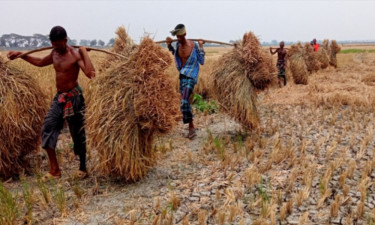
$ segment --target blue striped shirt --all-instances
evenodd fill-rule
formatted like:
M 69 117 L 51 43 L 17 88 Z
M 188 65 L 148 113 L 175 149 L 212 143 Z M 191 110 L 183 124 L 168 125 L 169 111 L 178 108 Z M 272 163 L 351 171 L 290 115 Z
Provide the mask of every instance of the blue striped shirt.
M 176 51 L 175 49 L 174 54 L 176 65 L 176 66 L 180 74 L 184 75 L 193 79 L 195 79 L 194 80 L 196 84 L 198 82 L 199 64 L 203 66 L 205 58 L 205 53 L 203 49 L 203 48 L 198 47 L 200 46 L 195 42 L 194 43 L 194 47 L 189 57 L 183 66 L 182 65 L 181 59 L 178 54 L 178 50 L 179 44 L 177 41 L 176 46 Z

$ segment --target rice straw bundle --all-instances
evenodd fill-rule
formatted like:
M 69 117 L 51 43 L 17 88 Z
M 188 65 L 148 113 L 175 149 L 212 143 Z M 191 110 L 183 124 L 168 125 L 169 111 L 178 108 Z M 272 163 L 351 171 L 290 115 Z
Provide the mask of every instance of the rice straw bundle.
M 303 48 L 303 55 L 306 65 L 307 69 L 310 73 L 315 72 L 317 72 L 320 68 L 320 64 L 314 51 L 313 47 L 309 43 L 305 43 L 304 47 Z
M 200 67 L 198 79 L 198 82 L 194 89 L 194 94 L 198 94 L 202 96 L 205 99 L 211 99 L 215 98 L 215 95 L 213 86 L 213 82 L 214 78 L 212 76 L 212 71 L 216 64 L 217 59 L 207 58 L 205 60 L 204 66 Z M 171 73 L 176 75 L 174 76 L 178 79 L 178 71 Z M 176 82 L 179 83 L 178 81 Z
M 46 98 L 36 81 L 29 75 L 7 65 L 1 63 L 0 72 L 0 158 L 0 178 L 5 179 L 18 174 L 23 168 L 28 169 L 25 157 L 34 151 L 38 149 L 40 143 L 42 122 L 47 110 Z
M 317 58 L 320 63 L 321 70 L 322 69 L 328 68 L 329 64 L 330 59 L 327 51 L 324 47 L 320 47 L 316 53 Z
M 337 44 L 336 40 L 332 40 L 331 43 L 331 49 L 333 49 L 333 52 L 336 54 L 340 52 L 341 51 L 341 47 Z
M 275 70 L 272 64 L 272 59 L 266 52 L 262 50 L 258 38 L 251 32 L 244 34 L 243 41 L 239 43 L 237 48 L 223 55 L 219 60 L 213 72 L 215 89 L 218 100 L 225 112 L 240 122 L 244 126 L 250 129 L 256 129 L 259 123 L 259 118 L 256 105 L 256 89 L 263 90 L 269 86 L 274 81 L 274 77 L 271 76 L 271 72 Z
M 331 66 L 335 66 L 333 67 L 337 68 L 337 60 L 336 55 L 339 51 L 340 53 L 341 47 L 340 48 L 335 40 L 333 40 L 331 41 L 330 50 L 330 62 L 329 62 Z
M 129 57 L 131 53 L 135 50 L 136 46 L 134 42 L 127 33 L 124 27 L 120 26 L 115 32 L 117 36 L 115 39 L 113 47 L 111 48 L 111 52 L 117 53 L 122 55 L 126 57 Z M 105 59 L 100 62 L 98 68 L 100 72 L 104 71 L 104 70 L 109 68 L 111 64 L 117 63 L 119 60 L 119 58 L 113 55 L 107 55 Z
M 123 178 L 129 181 L 135 181 L 143 177 L 155 161 L 155 153 L 152 147 L 152 142 L 156 133 L 165 133 L 172 130 L 181 116 L 179 111 L 180 97 L 165 71 L 172 61 L 170 54 L 148 38 L 145 38 L 129 58 L 111 66 L 103 76 L 97 78 L 92 85 L 91 94 L 87 112 L 88 116 L 87 122 L 89 137 L 88 144 L 98 151 L 99 161 L 97 168 L 102 174 L 110 175 Z
M 241 43 L 239 43 L 238 48 L 234 49 L 239 53 L 237 59 L 243 64 L 243 68 L 250 80 L 253 86 L 258 90 L 263 90 L 269 87 L 274 80 L 274 78 L 271 73 L 275 72 L 275 67 L 273 63 L 271 55 L 263 49 L 258 39 L 252 32 L 244 33 L 243 39 Z
M 322 46 L 320 47 L 322 47 L 326 50 L 330 49 L 329 48 L 329 40 L 328 39 L 324 39 L 322 43 Z
M 259 118 L 256 103 L 256 93 L 251 82 L 247 77 L 243 66 L 238 59 L 239 56 L 237 51 L 232 51 L 222 56 L 217 65 L 217 69 L 213 73 L 215 78 L 214 80 L 216 92 L 222 109 L 229 115 L 236 119 L 245 127 L 252 129 L 256 129 L 259 123 Z
M 288 69 L 291 73 L 295 84 L 304 84 L 304 85 L 308 84 L 308 78 L 309 74 L 307 68 L 303 54 L 303 48 L 301 44 L 299 43 L 300 44 L 290 46 L 288 53 Z

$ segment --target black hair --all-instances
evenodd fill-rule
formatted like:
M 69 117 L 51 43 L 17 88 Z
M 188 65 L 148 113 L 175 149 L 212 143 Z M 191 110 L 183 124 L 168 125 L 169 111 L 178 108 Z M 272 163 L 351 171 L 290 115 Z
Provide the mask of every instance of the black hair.
M 65 29 L 63 27 L 59 26 L 56 26 L 51 29 L 49 37 L 51 42 L 52 42 L 65 39 L 66 37 L 67 39 L 67 34 Z

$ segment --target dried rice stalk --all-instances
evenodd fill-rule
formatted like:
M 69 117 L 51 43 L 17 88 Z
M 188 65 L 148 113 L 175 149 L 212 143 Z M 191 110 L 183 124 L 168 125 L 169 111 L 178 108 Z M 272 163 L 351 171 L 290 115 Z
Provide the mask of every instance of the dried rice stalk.
M 0 72 L 0 148 L 0 177 L 6 179 L 19 173 L 22 169 L 27 167 L 25 156 L 38 149 L 40 142 L 40 136 L 43 119 L 47 110 L 46 98 L 36 81 L 30 75 L 11 67 L 4 65 L 1 61 Z
M 258 39 L 252 32 L 249 32 L 244 34 L 242 42 L 232 51 L 237 51 L 238 57 L 233 60 L 239 60 L 243 65 L 243 69 L 246 73 L 254 87 L 259 90 L 264 90 L 273 82 L 274 78 L 271 73 L 275 72 L 275 67 L 273 63 L 271 55 L 265 50 L 262 47 Z
M 111 50 L 111 52 L 117 53 L 122 55 L 126 57 L 129 57 L 136 47 L 136 45 L 134 42 L 127 33 L 124 27 L 120 26 L 115 32 L 117 36 L 115 39 L 114 44 Z M 99 63 L 98 69 L 101 73 L 102 72 L 107 69 L 113 64 L 114 64 L 118 63 L 120 59 L 118 57 L 111 55 L 107 55 L 107 56 L 104 60 Z
M 335 40 L 333 40 L 331 41 L 330 50 L 330 62 L 329 62 L 331 66 L 335 66 L 333 67 L 337 68 L 337 60 L 336 55 L 341 49 Z
M 315 53 L 313 48 L 309 43 L 305 43 L 304 47 L 303 48 L 303 55 L 307 68 L 307 69 L 310 73 L 315 72 L 317 72 L 320 68 L 320 64 L 317 58 L 316 53 Z
M 172 130 L 180 118 L 179 106 L 180 102 L 179 95 L 165 71 L 172 61 L 169 53 L 156 44 L 149 38 L 144 38 L 142 42 L 128 59 L 112 65 L 103 76 L 96 79 L 90 89 L 90 101 L 88 101 L 87 122 L 89 136 L 88 145 L 98 150 L 99 158 L 97 169 L 100 173 L 123 178 L 130 181 L 135 181 L 143 177 L 154 163 L 155 159 L 155 152 L 152 146 L 153 139 L 156 133 L 165 133 Z
M 235 118 L 244 126 L 250 129 L 253 129 L 257 127 L 259 123 L 259 118 L 256 106 L 256 94 L 255 89 L 264 90 L 274 81 L 275 77 L 272 77 L 271 73 L 275 71 L 275 67 L 272 63 L 272 58 L 264 51 L 262 49 L 258 39 L 252 32 L 249 32 L 244 35 L 242 42 L 238 44 L 238 47 L 223 55 L 219 60 L 213 72 L 215 88 L 216 93 L 223 110 L 230 115 Z
M 317 57 L 320 63 L 322 69 L 324 69 L 328 67 L 329 66 L 329 62 L 330 60 L 328 55 L 327 50 L 323 49 L 325 48 L 320 47 L 317 52 Z
M 304 85 L 308 84 L 308 78 L 309 74 L 307 68 L 303 54 L 303 48 L 301 44 L 299 43 L 300 44 L 290 46 L 290 48 L 288 52 L 288 69 L 291 73 L 295 84 L 304 84 Z

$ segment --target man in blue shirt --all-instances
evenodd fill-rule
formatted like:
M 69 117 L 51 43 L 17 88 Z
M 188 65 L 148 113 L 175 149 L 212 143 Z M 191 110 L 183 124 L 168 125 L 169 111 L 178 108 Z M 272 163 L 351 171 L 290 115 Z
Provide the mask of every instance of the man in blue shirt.
M 189 99 L 198 80 L 199 66 L 204 64 L 205 53 L 203 49 L 203 44 L 206 43 L 202 40 L 198 41 L 199 45 L 191 40 L 186 39 L 186 30 L 184 24 L 178 24 L 171 32 L 172 36 L 177 36 L 178 41 L 176 44 L 176 51 L 171 44 L 173 40 L 169 37 L 165 40 L 167 41 L 168 49 L 171 51 L 175 58 L 176 66 L 179 72 L 181 100 L 181 104 L 180 108 L 183 115 L 183 120 L 184 124 L 189 123 L 189 131 L 188 138 L 190 139 L 194 138 L 196 134 L 193 122 L 193 116 Z

